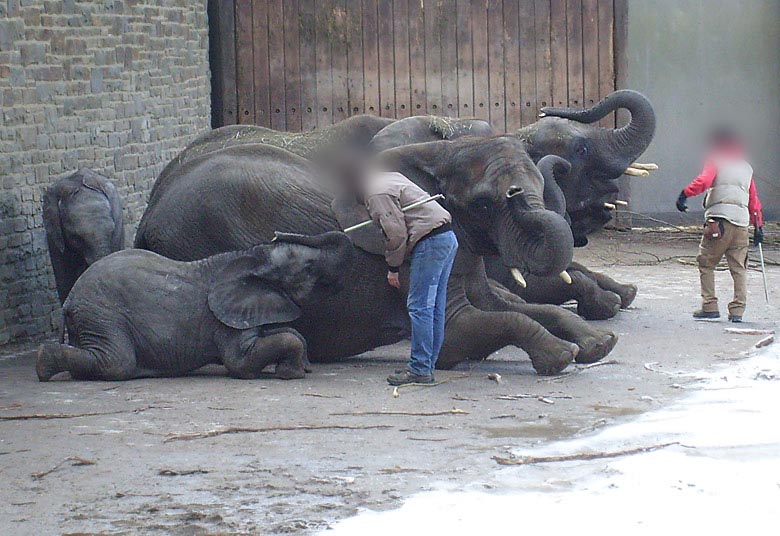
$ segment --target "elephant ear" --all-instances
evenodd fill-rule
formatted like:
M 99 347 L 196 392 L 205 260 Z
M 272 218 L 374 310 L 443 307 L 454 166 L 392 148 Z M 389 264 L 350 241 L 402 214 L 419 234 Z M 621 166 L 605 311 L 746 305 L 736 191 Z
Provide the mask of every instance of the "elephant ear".
M 82 185 L 87 188 L 98 191 L 104 194 L 109 202 L 114 228 L 112 235 L 111 242 L 112 251 L 118 251 L 124 248 L 123 206 L 122 201 L 114 184 L 104 177 L 90 170 L 86 169 L 78 171 L 82 176 Z
M 332 202 L 331 207 L 342 229 L 369 220 L 370 216 L 364 205 L 357 202 L 353 196 L 347 195 L 336 196 Z M 381 255 L 385 253 L 385 240 L 382 232 L 380 228 L 373 224 L 351 232 L 350 231 L 349 236 L 352 240 L 353 244 L 367 252 L 372 254 Z
M 65 249 L 65 244 L 60 215 L 59 202 L 59 192 L 57 186 L 55 185 L 48 188 L 44 194 L 42 202 L 43 206 L 43 222 L 50 247 L 52 246 L 60 253 L 64 253 Z
M 250 255 L 243 255 L 231 261 L 215 274 L 208 293 L 208 302 L 209 308 L 218 320 L 229 327 L 237 329 L 248 329 L 264 325 L 290 322 L 298 318 L 302 313 L 299 307 L 285 291 L 265 279 L 260 259 Z

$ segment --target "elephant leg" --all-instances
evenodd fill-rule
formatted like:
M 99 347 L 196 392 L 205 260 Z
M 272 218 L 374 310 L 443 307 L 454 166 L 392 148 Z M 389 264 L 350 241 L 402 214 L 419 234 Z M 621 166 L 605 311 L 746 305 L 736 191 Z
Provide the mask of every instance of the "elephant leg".
M 638 290 L 636 285 L 620 283 L 603 273 L 592 271 L 585 267 L 577 263 L 572 263 L 572 268 L 593 279 L 599 287 L 605 291 L 611 292 L 618 295 L 621 300 L 621 308 L 628 308 L 633 302 L 636 296 Z
M 242 379 L 252 379 L 260 377 L 264 369 L 275 363 L 275 377 L 281 379 L 297 379 L 305 377 L 307 359 L 305 339 L 295 330 L 291 328 L 281 328 L 274 330 L 248 330 L 240 332 L 221 348 L 223 363 L 228 370 L 231 376 Z
M 78 348 L 63 344 L 44 343 L 40 346 L 37 356 L 36 371 L 40 381 L 49 381 L 55 374 L 67 371 L 76 379 L 91 380 L 120 381 L 150 376 L 149 371 L 137 368 L 134 349 L 128 341 L 112 341 L 111 349 L 86 348 Z
M 554 336 L 574 343 L 580 348 L 575 360 L 579 363 L 590 363 L 600 360 L 610 353 L 618 341 L 617 335 L 612 332 L 595 328 L 579 316 L 558 306 L 542 304 L 528 304 L 501 285 L 492 281 L 490 283 L 492 292 L 504 303 L 503 307 L 520 312 L 539 323 Z
M 439 369 L 449 369 L 466 360 L 484 360 L 492 353 L 508 345 L 513 345 L 519 347 L 528 353 L 535 370 L 541 375 L 557 374 L 565 368 L 577 354 L 578 349 L 576 345 L 554 336 L 538 323 L 524 315 L 516 312 L 483 311 L 472 306 L 468 306 L 447 322 L 443 347 L 436 365 Z

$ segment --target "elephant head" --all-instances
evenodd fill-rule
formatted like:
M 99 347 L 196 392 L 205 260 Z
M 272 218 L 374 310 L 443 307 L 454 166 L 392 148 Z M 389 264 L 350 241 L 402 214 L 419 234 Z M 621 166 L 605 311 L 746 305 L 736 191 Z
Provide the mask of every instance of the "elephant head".
M 570 163 L 569 180 L 561 186 L 565 196 L 574 234 L 582 236 L 600 227 L 611 219 L 611 214 L 604 207 L 604 202 L 612 199 L 618 191 L 616 181 L 622 174 L 645 175 L 649 169 L 655 169 L 654 165 L 632 165 L 635 159 L 644 152 L 653 139 L 656 121 L 652 105 L 644 95 L 632 90 L 621 90 L 612 93 L 590 109 L 578 109 L 547 107 L 542 109 L 539 121 L 517 131 L 516 135 L 522 139 L 531 158 L 536 161 L 550 154 L 562 157 Z M 616 129 L 600 127 L 594 123 L 620 108 L 626 108 L 631 113 L 631 121 L 626 125 Z
M 43 221 L 60 299 L 63 303 L 77 277 L 90 265 L 99 259 L 123 248 L 124 236 L 122 204 L 115 187 L 108 179 L 88 169 L 81 169 L 73 174 L 57 181 L 47 189 L 43 197 Z
M 245 251 L 227 254 L 227 262 L 216 270 L 211 282 L 208 297 L 209 308 L 222 323 L 237 329 L 246 329 L 264 325 L 290 322 L 298 318 L 306 304 L 333 294 L 340 290 L 342 278 L 353 259 L 352 241 L 343 233 L 330 232 L 314 236 L 283 233 L 276 233 L 273 243 L 257 246 Z
M 453 216 L 454 225 L 463 242 L 477 255 L 499 255 L 504 264 L 521 272 L 541 276 L 555 275 L 563 272 L 572 260 L 573 240 L 569 226 L 562 216 L 544 208 L 544 179 L 525 151 L 522 141 L 512 136 L 482 137 L 468 136 L 451 141 L 439 141 L 409 145 L 385 151 L 377 157 L 384 168 L 399 171 L 431 193 L 443 193 L 446 198 L 445 205 Z

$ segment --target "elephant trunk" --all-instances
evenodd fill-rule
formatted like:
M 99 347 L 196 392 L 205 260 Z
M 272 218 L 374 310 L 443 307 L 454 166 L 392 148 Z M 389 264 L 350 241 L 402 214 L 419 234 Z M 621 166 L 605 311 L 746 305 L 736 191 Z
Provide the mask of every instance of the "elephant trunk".
M 560 117 L 583 123 L 593 123 L 621 108 L 627 109 L 631 115 L 631 120 L 627 125 L 616 129 L 605 129 L 604 136 L 605 140 L 627 165 L 634 161 L 638 156 L 642 154 L 653 139 L 656 123 L 655 113 L 651 103 L 645 96 L 638 92 L 631 90 L 620 90 L 612 93 L 591 108 L 581 109 L 546 107 L 541 110 L 543 115 Z
M 507 266 L 521 269 L 533 275 L 544 277 L 558 275 L 568 267 L 573 257 L 573 238 L 569 225 L 563 217 L 549 210 L 530 207 L 521 194 L 506 199 L 509 210 L 502 214 L 496 242 L 503 261 Z
M 559 185 L 558 177 L 564 177 L 571 171 L 571 165 L 568 160 L 555 155 L 547 155 L 538 162 L 537 166 L 544 180 L 544 186 L 543 195 L 546 208 L 568 219 L 565 196 Z

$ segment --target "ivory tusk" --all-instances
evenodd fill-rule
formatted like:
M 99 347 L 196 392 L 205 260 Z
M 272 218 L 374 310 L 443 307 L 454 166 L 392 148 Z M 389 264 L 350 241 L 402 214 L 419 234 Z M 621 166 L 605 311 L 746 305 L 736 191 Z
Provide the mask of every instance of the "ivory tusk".
M 629 203 L 625 201 L 621 200 L 615 200 L 614 203 L 615 205 L 620 206 L 628 206 Z
M 624 172 L 625 175 L 634 176 L 644 177 L 649 176 L 649 171 L 632 167 L 628 167 Z
M 572 279 L 570 275 L 567 271 L 564 270 L 564 271 L 560 273 L 560 276 L 563 281 L 567 284 L 572 284 Z
M 527 284 L 520 270 L 516 268 L 511 268 L 510 272 L 512 276 L 517 283 L 519 285 L 523 288 L 527 288 Z
M 660 169 L 658 165 L 654 163 L 641 163 L 635 162 L 629 166 L 637 169 L 644 170 L 652 171 Z
M 540 112 L 538 116 L 540 118 L 542 118 L 546 117 L 547 114 L 543 112 Z
M 605 209 L 610 210 L 614 210 L 616 209 L 616 205 L 611 203 L 605 202 L 603 205 Z

